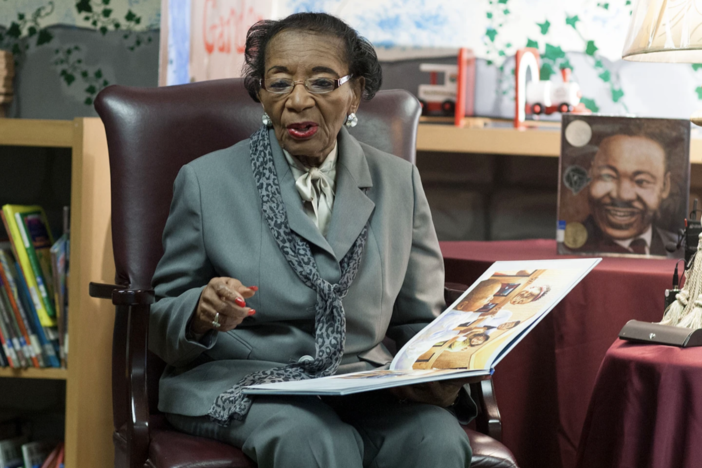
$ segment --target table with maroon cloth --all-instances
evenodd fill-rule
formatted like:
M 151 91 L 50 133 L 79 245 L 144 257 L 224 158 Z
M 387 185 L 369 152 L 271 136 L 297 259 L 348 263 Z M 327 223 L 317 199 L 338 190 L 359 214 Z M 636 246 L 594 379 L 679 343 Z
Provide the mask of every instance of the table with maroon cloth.
M 702 347 L 685 349 L 669 346 L 632 343 L 617 339 L 607 352 L 598 375 L 584 426 L 578 454 L 578 468 L 640 467 L 663 468 L 702 468 Z
M 620 258 L 606 258 L 568 294 L 555 309 L 498 364 L 494 376 L 495 391 L 503 423 L 503 443 L 513 451 L 521 468 L 571 468 L 575 466 L 579 440 L 598 370 L 607 350 L 624 324 L 631 318 L 646 321 L 659 321 L 662 315 L 664 289 L 670 287 L 675 260 L 662 259 Z M 471 285 L 494 261 L 568 258 L 556 254 L 556 243 L 552 240 L 528 240 L 522 241 L 478 242 L 441 242 L 446 268 L 446 281 Z

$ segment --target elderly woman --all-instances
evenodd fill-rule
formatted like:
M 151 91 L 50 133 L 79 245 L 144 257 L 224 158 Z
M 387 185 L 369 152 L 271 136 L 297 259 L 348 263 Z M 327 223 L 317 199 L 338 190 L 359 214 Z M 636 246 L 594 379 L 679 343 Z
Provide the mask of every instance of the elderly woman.
M 152 279 L 158 300 L 152 309 L 150 348 L 169 364 L 160 381 L 159 406 L 173 426 L 187 433 L 217 439 L 239 447 L 261 467 L 359 467 L 366 466 L 468 467 L 472 450 L 455 416 L 447 409 L 459 396 L 469 414 L 475 410 L 469 397 L 460 392 L 462 382 L 444 382 L 338 398 L 296 397 L 246 397 L 240 390 L 250 384 L 317 377 L 378 368 L 392 359 L 382 342 L 387 334 L 401 346 L 438 314 L 443 306 L 443 265 L 429 210 L 416 168 L 403 160 L 356 141 L 343 126 L 354 126 L 360 100 L 372 98 L 381 85 L 381 70 L 371 44 L 337 18 L 324 14 L 296 14 L 279 21 L 260 21 L 247 32 L 245 84 L 252 97 L 264 106 L 263 126 L 247 140 L 195 160 L 182 168 L 174 184 L 174 196 L 163 238 L 165 252 Z

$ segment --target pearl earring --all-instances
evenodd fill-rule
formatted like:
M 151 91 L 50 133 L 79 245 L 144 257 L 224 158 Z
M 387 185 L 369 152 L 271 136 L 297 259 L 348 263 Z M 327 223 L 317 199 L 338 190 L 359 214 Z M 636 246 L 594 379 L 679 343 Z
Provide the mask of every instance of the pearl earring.
M 358 123 L 358 119 L 355 113 L 350 113 L 352 114 L 349 114 L 345 123 L 346 126 L 350 128 L 355 127 Z
M 273 125 L 273 123 L 268 114 L 264 112 L 262 116 L 262 123 L 267 127 L 272 127 Z

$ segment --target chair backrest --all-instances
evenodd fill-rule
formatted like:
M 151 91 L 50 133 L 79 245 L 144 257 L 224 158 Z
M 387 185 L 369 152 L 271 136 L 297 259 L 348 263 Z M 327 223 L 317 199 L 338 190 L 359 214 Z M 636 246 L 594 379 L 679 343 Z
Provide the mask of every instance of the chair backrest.
M 227 79 L 160 88 L 138 88 L 111 86 L 103 90 L 96 99 L 95 106 L 105 126 L 109 151 L 111 176 L 113 246 L 116 269 L 116 283 L 134 288 L 149 288 L 155 268 L 163 253 L 161 240 L 172 197 L 173 182 L 182 166 L 203 155 L 235 144 L 251 135 L 261 124 L 262 106 L 251 99 L 243 85 L 243 79 Z M 350 131 L 358 140 L 412 162 L 415 161 L 416 132 L 420 111 L 419 103 L 410 93 L 400 90 L 380 91 L 372 101 L 362 102 L 358 114 L 359 124 Z M 123 406 L 124 372 L 113 372 L 113 392 L 115 424 L 117 428 L 125 419 L 128 408 Z M 155 411 L 157 381 L 164 364 L 151 354 L 148 367 L 150 406 Z M 124 369 L 124 348 L 113 351 L 113 367 Z M 113 347 L 121 346 L 116 338 Z

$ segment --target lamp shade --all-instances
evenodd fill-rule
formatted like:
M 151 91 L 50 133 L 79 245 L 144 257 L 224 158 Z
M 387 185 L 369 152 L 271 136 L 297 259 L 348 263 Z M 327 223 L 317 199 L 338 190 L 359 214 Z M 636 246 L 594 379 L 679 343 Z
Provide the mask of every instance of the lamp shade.
M 624 59 L 632 61 L 649 62 L 702 63 L 702 0 L 637 0 L 633 10 L 630 25 L 622 55 Z

